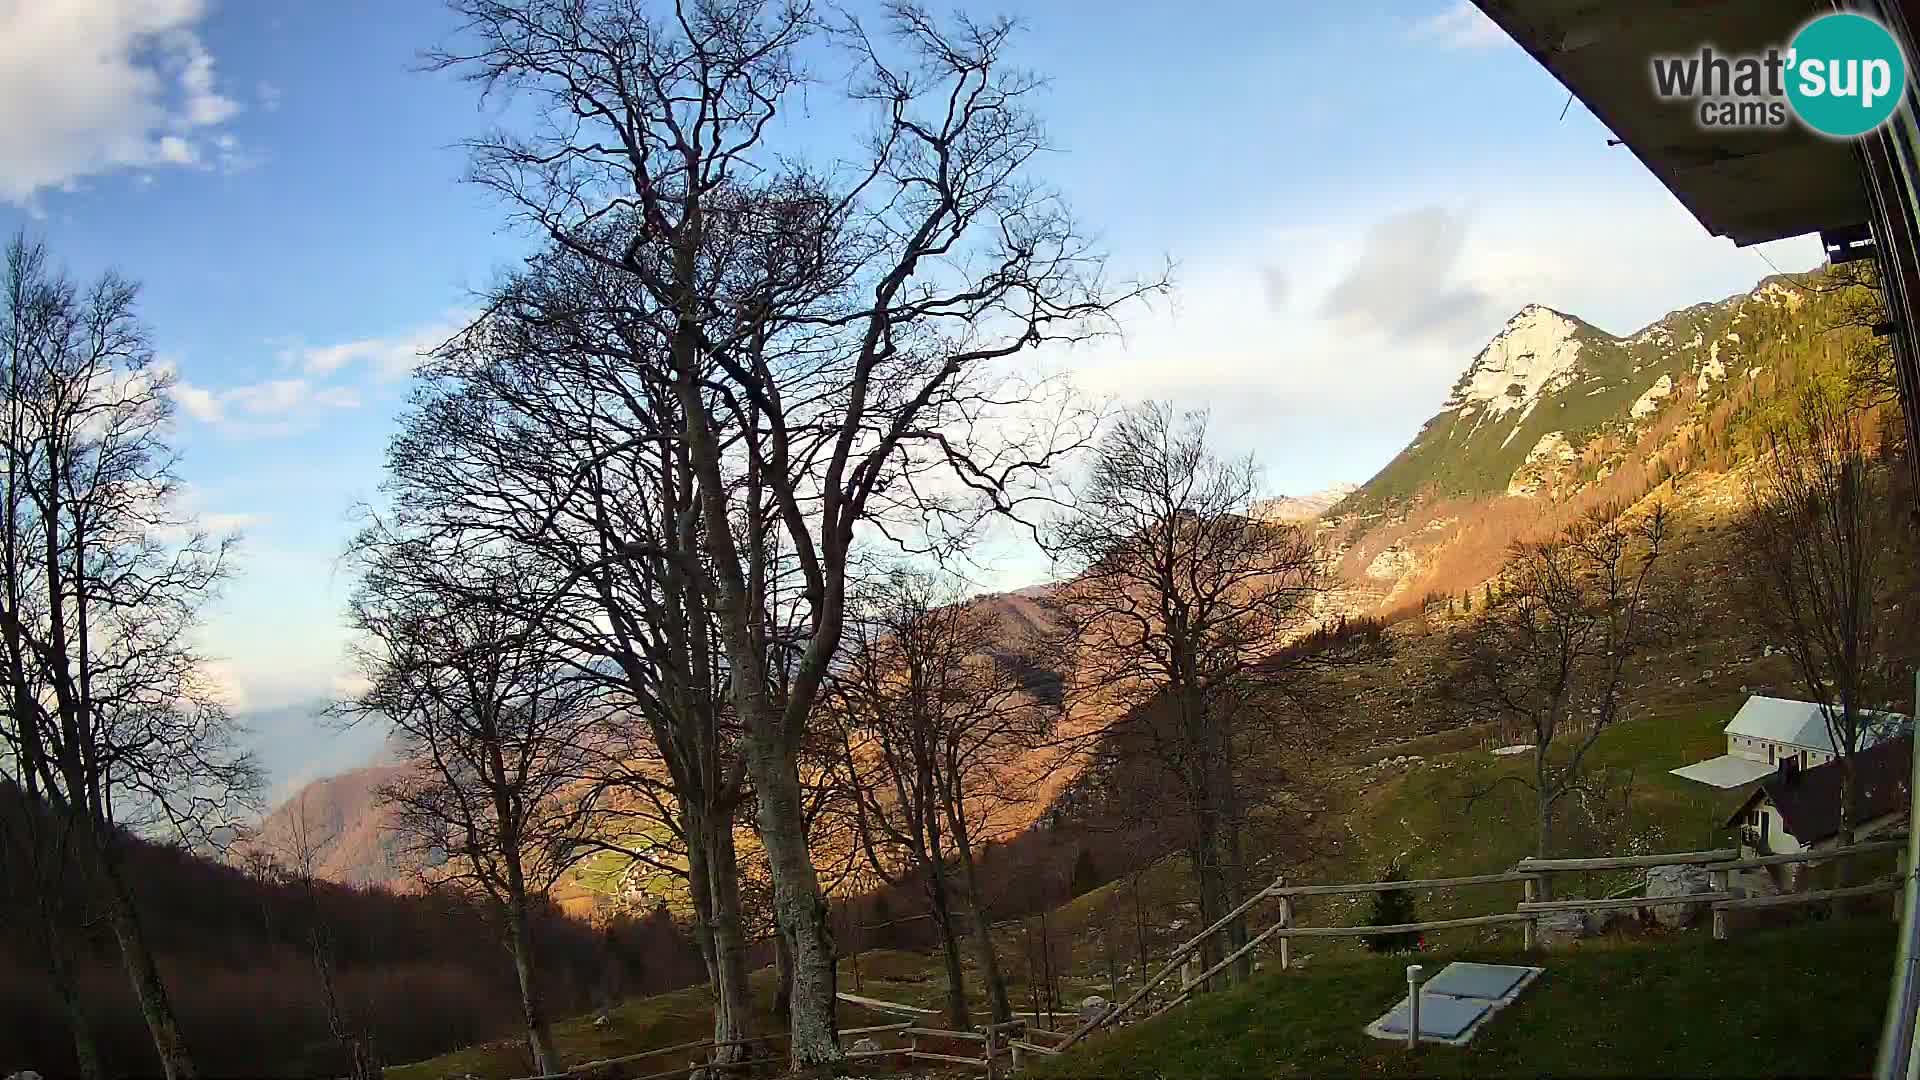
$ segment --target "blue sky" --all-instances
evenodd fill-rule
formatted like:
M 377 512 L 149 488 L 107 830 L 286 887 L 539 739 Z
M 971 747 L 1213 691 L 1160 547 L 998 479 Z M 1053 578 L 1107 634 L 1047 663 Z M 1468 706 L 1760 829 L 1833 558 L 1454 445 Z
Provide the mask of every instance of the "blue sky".
M 1122 399 L 1151 395 L 1211 407 L 1223 443 L 1260 454 L 1273 492 L 1298 493 L 1370 476 L 1418 430 L 1479 346 L 1525 302 L 1545 303 L 1625 333 L 1678 306 L 1743 290 L 1771 269 L 1803 270 L 1819 258 L 1809 238 L 1746 251 L 1708 236 L 1578 103 L 1561 119 L 1566 92 L 1462 0 L 1327 4 L 1216 2 L 1172 6 L 1059 0 L 1025 9 L 1019 60 L 1051 77 L 1043 107 L 1056 150 L 1042 168 L 1105 241 L 1120 273 L 1177 263 L 1175 296 L 1128 321 L 1125 336 L 1059 358 L 1088 390 Z M 377 496 L 382 454 L 414 355 L 455 325 L 474 292 L 529 247 L 482 190 L 460 183 L 465 163 L 457 144 L 512 113 L 451 76 L 418 71 L 417 50 L 446 41 L 456 26 L 436 3 L 351 0 L 0 0 L 0 228 L 38 233 L 77 275 L 113 267 L 145 283 L 143 312 L 181 381 L 179 441 L 193 505 L 212 523 L 244 530 L 241 572 L 208 622 L 204 642 L 281 782 L 348 764 L 370 751 L 370 733 L 341 739 L 313 729 L 298 707 L 342 688 L 346 580 L 335 570 L 355 502 Z M 987 578 L 999 585 L 1027 584 L 1044 565 L 1011 551 Z M 817 117 L 831 119 L 833 86 L 821 86 Z

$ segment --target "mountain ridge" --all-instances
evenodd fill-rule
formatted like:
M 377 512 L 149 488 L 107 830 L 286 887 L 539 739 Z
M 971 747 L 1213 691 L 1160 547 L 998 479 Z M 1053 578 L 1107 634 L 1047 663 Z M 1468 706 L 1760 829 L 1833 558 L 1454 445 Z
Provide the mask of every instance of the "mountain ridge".
M 1386 513 L 1430 497 L 1486 497 L 1509 490 L 1529 458 L 1562 451 L 1552 438 L 1557 433 L 1576 454 L 1609 426 L 1618 434 L 1660 412 L 1677 387 L 1691 383 L 1695 400 L 1704 400 L 1729 379 L 1752 377 L 1752 365 L 1730 363 L 1754 351 L 1738 324 L 1790 316 L 1805 301 L 1806 289 L 1782 275 L 1771 275 L 1744 293 L 1676 308 L 1627 336 L 1611 334 L 1578 317 L 1541 304 L 1524 305 L 1470 362 L 1435 415 L 1426 421 L 1410 443 L 1356 492 L 1328 511 L 1329 517 Z
M 1585 505 L 1612 500 L 1629 504 L 1668 484 L 1665 477 L 1692 468 L 1726 468 L 1740 419 L 1778 397 L 1789 381 L 1820 375 L 1817 339 L 1830 331 L 1822 293 L 1785 276 L 1768 276 L 1746 292 L 1680 307 L 1626 336 L 1611 334 L 1578 317 L 1539 303 L 1522 306 L 1470 361 L 1439 408 L 1400 453 L 1363 486 L 1339 485 L 1310 495 L 1264 500 L 1253 507 L 1254 516 L 1301 525 L 1329 549 L 1333 588 L 1315 616 L 1416 614 L 1436 596 L 1457 597 L 1496 575 L 1510 543 Z M 396 882 L 407 874 L 383 837 L 374 779 L 366 768 L 316 781 L 312 788 L 329 822 L 355 841 L 326 875 L 340 880 Z M 1063 583 L 1050 582 L 970 600 L 992 611 L 1012 640 L 1047 621 L 1048 603 Z M 1053 690 L 1048 673 L 1037 671 L 1028 689 L 1046 698 Z

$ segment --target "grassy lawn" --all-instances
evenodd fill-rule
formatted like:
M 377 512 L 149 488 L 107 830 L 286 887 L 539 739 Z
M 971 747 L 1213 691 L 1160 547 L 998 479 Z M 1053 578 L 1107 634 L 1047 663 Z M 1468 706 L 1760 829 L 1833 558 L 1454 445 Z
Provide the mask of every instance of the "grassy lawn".
M 1428 1045 L 1412 1056 L 1401 1045 L 1373 1039 L 1360 1030 L 1405 995 L 1404 958 L 1368 959 L 1257 977 L 1249 986 L 1213 996 L 1156 1021 L 1127 1027 L 1035 1068 L 1036 1078 L 1210 1078 L 1311 1074 L 1384 1076 L 1587 1075 L 1733 1076 L 1858 1074 L 1870 1070 L 1888 993 L 1895 925 L 1882 917 L 1746 934 L 1722 943 L 1698 934 L 1534 956 L 1548 972 L 1463 1048 Z M 1431 973 L 1453 958 L 1524 964 L 1529 958 L 1515 952 L 1469 949 L 1421 957 Z
M 1534 795 L 1513 780 L 1531 777 L 1531 754 L 1498 757 L 1478 748 L 1425 754 L 1422 762 L 1397 774 L 1364 776 L 1346 792 L 1344 811 L 1351 843 L 1339 858 L 1289 874 L 1290 880 L 1312 884 L 1377 880 L 1392 862 L 1402 861 L 1412 877 L 1444 877 L 1503 872 L 1534 851 Z M 1652 853 L 1732 845 L 1733 837 L 1718 827 L 1740 800 L 1741 792 L 1717 790 L 1669 775 L 1667 770 L 1724 752 L 1724 725 L 1743 699 L 1740 695 L 1705 693 L 1676 701 L 1605 730 L 1586 759 L 1589 773 L 1610 776 L 1607 797 L 1595 801 L 1609 817 L 1600 833 L 1578 829 L 1572 807 L 1564 803 L 1554 853 L 1565 857 Z M 1522 897 L 1518 883 L 1415 893 L 1416 918 L 1439 919 L 1510 911 Z M 1299 925 L 1355 925 L 1367 922 L 1374 899 L 1365 895 L 1297 899 L 1294 914 Z M 1553 884 L 1561 897 L 1607 895 L 1638 880 L 1632 872 L 1559 875 Z M 1439 931 L 1429 939 L 1447 947 L 1519 947 L 1520 929 L 1515 926 Z M 1298 949 L 1323 960 L 1363 955 L 1357 939 L 1332 939 L 1300 942 Z
M 609 1013 L 609 1023 L 595 1028 L 591 1014 L 555 1023 L 555 1038 L 560 1055 L 570 1064 L 622 1056 L 712 1037 L 711 1000 L 703 986 L 625 1002 Z M 386 1068 L 387 1080 L 439 1080 L 471 1074 L 483 1080 L 508 1080 L 534 1072 L 522 1038 L 511 1036 L 413 1064 Z M 772 1017 L 773 971 L 764 968 L 751 976 L 761 1032 L 781 1030 Z M 635 1061 L 624 1067 L 625 1075 L 639 1075 L 673 1068 L 704 1057 L 704 1051 L 686 1051 Z M 894 1022 L 898 1019 L 842 1004 L 838 1015 L 842 1027 L 859 1027 Z M 785 1053 L 783 1041 L 776 1052 Z
M 1533 850 L 1532 793 L 1510 783 L 1471 803 L 1467 796 L 1504 776 L 1531 775 L 1529 756 L 1495 757 L 1477 746 L 1481 731 L 1428 736 L 1361 760 L 1413 754 L 1424 760 L 1405 770 L 1363 773 L 1348 780 L 1337 801 L 1349 840 L 1339 857 L 1288 871 L 1291 882 L 1320 883 L 1371 880 L 1397 858 L 1418 878 L 1504 871 Z M 1670 777 L 1667 770 L 1723 751 L 1722 729 L 1745 695 L 1688 686 L 1670 693 L 1662 704 L 1605 732 L 1589 756 L 1590 768 L 1612 771 L 1619 808 L 1603 836 L 1565 836 L 1557 855 L 1600 855 L 1704 848 L 1731 842 L 1717 827 L 1741 796 Z M 1326 1003 L 1327 1046 L 1346 1050 L 1309 1050 L 1305 1067 L 1343 1061 L 1346 1052 L 1375 1051 L 1357 1030 L 1403 980 L 1401 963 L 1370 963 L 1358 939 L 1308 939 L 1295 945 L 1309 965 L 1271 986 L 1317 986 Z M 569 1063 L 606 1058 L 703 1038 L 710 1032 L 710 1005 L 703 989 L 625 1002 L 597 1029 L 588 1015 L 557 1023 L 556 1038 Z M 1124 879 L 1088 893 L 1050 914 L 1050 929 L 1071 957 L 1061 989 L 1068 1006 L 1090 993 L 1108 994 L 1099 935 L 1116 934 L 1123 964 L 1132 960 L 1132 897 Z M 857 992 L 877 998 L 939 1008 L 945 989 L 936 956 L 877 950 L 861 955 Z M 1147 870 L 1140 883 L 1154 963 L 1198 928 L 1190 905 L 1191 883 L 1184 861 L 1175 857 Z M 432 1080 L 469 1073 L 486 1080 L 525 1076 L 532 1070 L 521 1041 L 511 1037 L 387 1072 L 397 1080 Z M 1417 918 L 1434 919 L 1512 910 L 1521 893 L 1517 884 L 1415 894 Z M 1520 946 L 1520 929 L 1503 926 L 1442 931 L 1429 935 L 1430 947 L 1489 957 Z M 1353 925 L 1368 921 L 1372 899 L 1364 896 L 1302 898 L 1295 905 L 1299 925 Z M 1643 944 L 1607 939 L 1583 944 L 1577 964 L 1625 978 L 1644 961 Z M 1028 1007 L 1022 931 L 1012 924 L 996 932 L 1016 1010 Z M 1559 896 L 1603 895 L 1630 880 L 1627 874 L 1556 878 Z M 1670 953 L 1720 963 L 1756 947 L 1756 936 L 1704 950 L 1684 943 Z M 1184 1065 L 1169 1075 L 1236 1075 L 1262 1057 L 1224 1057 L 1224 1073 Z M 696 1054 L 683 1053 L 633 1064 L 636 1073 L 682 1066 Z M 1195 1024 L 1216 1009 L 1235 1008 L 1228 998 L 1185 1011 L 1173 1024 Z M 844 1026 L 885 1023 L 894 1018 L 842 1006 Z M 771 1012 L 771 971 L 752 976 L 765 1018 Z M 981 1005 L 972 949 L 962 951 L 976 1010 Z M 1470 1054 L 1496 1053 L 1504 1036 L 1492 1030 Z M 856 991 L 853 966 L 842 960 L 839 987 Z M 1275 917 L 1270 904 L 1255 913 L 1257 925 Z
M 1507 780 L 1478 800 L 1468 795 L 1493 786 L 1500 777 L 1531 776 L 1531 755 L 1497 757 L 1476 746 L 1479 731 L 1465 749 L 1457 733 L 1448 731 L 1365 756 L 1362 761 L 1412 754 L 1424 759 L 1403 771 L 1362 773 L 1348 781 L 1338 796 L 1348 841 L 1339 857 L 1287 870 L 1291 883 L 1314 884 L 1375 880 L 1394 860 L 1403 860 L 1413 877 L 1447 877 L 1504 871 L 1534 851 L 1533 793 Z M 1746 697 L 1736 692 L 1689 688 L 1604 732 L 1587 758 L 1591 771 L 1611 771 L 1615 816 L 1602 835 L 1581 835 L 1564 826 L 1555 853 L 1566 857 L 1731 847 L 1735 838 L 1718 827 L 1743 797 L 1741 791 L 1720 791 L 1669 775 L 1668 770 L 1724 752 L 1724 725 Z M 1132 902 L 1126 881 L 1116 881 L 1078 898 L 1052 914 L 1054 929 L 1074 941 L 1070 996 L 1101 990 L 1094 936 L 1105 924 L 1130 943 Z M 1189 904 L 1181 932 L 1165 931 L 1176 902 L 1191 899 L 1191 880 L 1184 860 L 1175 857 L 1146 872 L 1141 885 L 1157 955 L 1198 930 Z M 1436 919 L 1511 911 L 1522 896 L 1518 883 L 1416 893 L 1417 918 Z M 1294 907 L 1300 925 L 1356 925 L 1369 920 L 1371 896 L 1299 898 Z M 1520 946 L 1518 925 L 1437 931 L 1429 941 L 1452 948 Z M 1632 872 L 1558 876 L 1554 884 L 1561 897 L 1605 895 L 1639 880 Z M 1298 941 L 1295 952 L 1322 961 L 1366 955 L 1358 939 Z M 1258 925 L 1275 917 L 1270 903 L 1254 913 Z

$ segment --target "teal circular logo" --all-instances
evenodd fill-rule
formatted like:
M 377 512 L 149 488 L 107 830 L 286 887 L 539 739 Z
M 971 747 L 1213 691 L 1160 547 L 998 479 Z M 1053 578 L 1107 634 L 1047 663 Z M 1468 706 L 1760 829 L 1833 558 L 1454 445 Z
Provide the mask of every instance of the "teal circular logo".
M 1819 17 L 1806 24 L 1792 40 L 1786 91 L 1790 105 L 1801 120 L 1816 132 L 1833 137 L 1855 137 L 1876 129 L 1892 115 L 1904 95 L 1907 71 L 1904 59 L 1893 36 L 1875 20 L 1857 14 L 1839 13 Z

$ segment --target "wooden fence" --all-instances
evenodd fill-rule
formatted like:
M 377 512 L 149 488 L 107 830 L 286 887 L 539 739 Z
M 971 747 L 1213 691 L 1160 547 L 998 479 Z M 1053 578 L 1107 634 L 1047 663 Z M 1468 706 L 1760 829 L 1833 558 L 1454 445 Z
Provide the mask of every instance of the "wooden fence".
M 1363 937 L 1520 923 L 1524 949 L 1534 948 L 1539 918 L 1552 912 L 1658 908 L 1676 905 L 1711 905 L 1713 938 L 1727 938 L 1727 911 L 1819 903 L 1898 891 L 1905 882 L 1901 875 L 1856 886 L 1746 898 L 1731 891 L 1729 876 L 1736 871 L 1825 861 L 1906 848 L 1905 832 L 1840 848 L 1742 858 L 1738 848 L 1582 859 L 1523 859 L 1507 872 L 1442 878 L 1321 885 L 1288 885 L 1277 879 L 1172 951 L 1167 962 L 1124 1001 L 1080 1022 L 1071 1032 L 1053 1032 L 1018 1019 L 963 1033 L 924 1025 L 938 1010 L 840 992 L 839 999 L 877 1011 L 912 1017 L 905 1022 L 841 1030 L 841 1036 L 896 1034 L 910 1040 L 904 1045 L 846 1053 L 849 1059 L 893 1057 L 982 1068 L 991 1080 L 1002 1058 L 1016 1072 L 1031 1055 L 1059 1055 L 1095 1030 L 1118 1022 L 1203 948 L 1207 940 L 1265 901 L 1278 900 L 1278 919 L 1221 960 L 1183 983 L 1174 997 L 1159 1006 L 1148 1019 L 1173 1009 L 1233 964 L 1267 942 L 1278 939 L 1280 968 L 1292 967 L 1292 939 Z M 1514 912 L 1375 926 L 1297 926 L 1295 900 L 1308 897 L 1371 894 L 1396 890 L 1423 891 L 1519 884 L 1524 893 Z M 1663 897 L 1549 898 L 1554 875 L 1674 865 L 1700 866 L 1711 876 L 1709 892 Z M 519 1080 L 575 1080 L 582 1074 L 669 1054 L 734 1046 L 760 1046 L 787 1038 L 784 1032 L 731 1043 L 703 1040 L 579 1064 L 561 1073 Z M 718 1073 L 785 1060 L 764 1056 L 722 1065 L 697 1063 L 640 1077 L 634 1080 L 672 1080 L 706 1068 Z M 979 1057 L 922 1048 L 922 1039 L 981 1044 Z
M 911 1061 L 924 1061 L 981 1068 L 992 1078 L 998 1064 L 1005 1058 L 1011 1071 L 1017 1071 L 1022 1063 L 1024 1053 L 1050 1051 L 1035 1039 L 1065 1038 L 1043 1029 L 1030 1028 L 1026 1020 L 1017 1018 L 1003 1023 L 981 1025 L 972 1031 L 958 1031 L 912 1024 L 887 1026 L 884 1030 L 896 1033 L 910 1040 L 906 1045 L 863 1050 L 847 1050 L 845 1056 L 851 1060 L 898 1057 Z M 922 1039 L 933 1040 L 932 1046 L 956 1043 L 980 1044 L 979 1057 L 951 1052 L 951 1048 L 931 1049 L 922 1045 Z M 864 998 L 859 1002 L 869 1008 L 884 1011 L 921 1011 L 919 1007 Z M 852 995 L 840 994 L 842 1000 L 852 1000 Z
M 1552 912 L 1658 908 L 1679 904 L 1711 904 L 1715 939 L 1726 939 L 1726 911 L 1803 904 L 1896 891 L 1904 884 L 1900 876 L 1852 887 L 1760 897 L 1743 897 L 1730 892 L 1729 875 L 1736 870 L 1846 858 L 1904 847 L 1905 833 L 1842 848 L 1743 858 L 1737 848 L 1587 859 L 1524 859 L 1506 873 L 1345 884 L 1290 886 L 1277 879 L 1175 949 L 1166 964 L 1121 1003 L 1083 1021 L 1052 1053 L 1068 1049 L 1093 1031 L 1119 1021 L 1201 949 L 1207 940 L 1268 899 L 1279 899 L 1278 919 L 1241 947 L 1183 984 L 1178 993 L 1148 1016 L 1149 1020 L 1179 1005 L 1215 976 L 1269 940 L 1278 938 L 1281 968 L 1292 967 L 1291 941 L 1296 938 L 1363 937 L 1517 923 L 1523 928 L 1523 949 L 1535 947 L 1539 918 Z M 1365 894 L 1397 890 L 1422 891 L 1517 883 L 1523 887 L 1522 899 L 1513 912 L 1377 926 L 1296 926 L 1294 901 L 1300 897 Z M 1701 865 L 1710 875 L 1710 892 L 1670 897 L 1622 897 L 1547 899 L 1553 875 L 1624 869 L 1642 869 L 1673 865 Z

